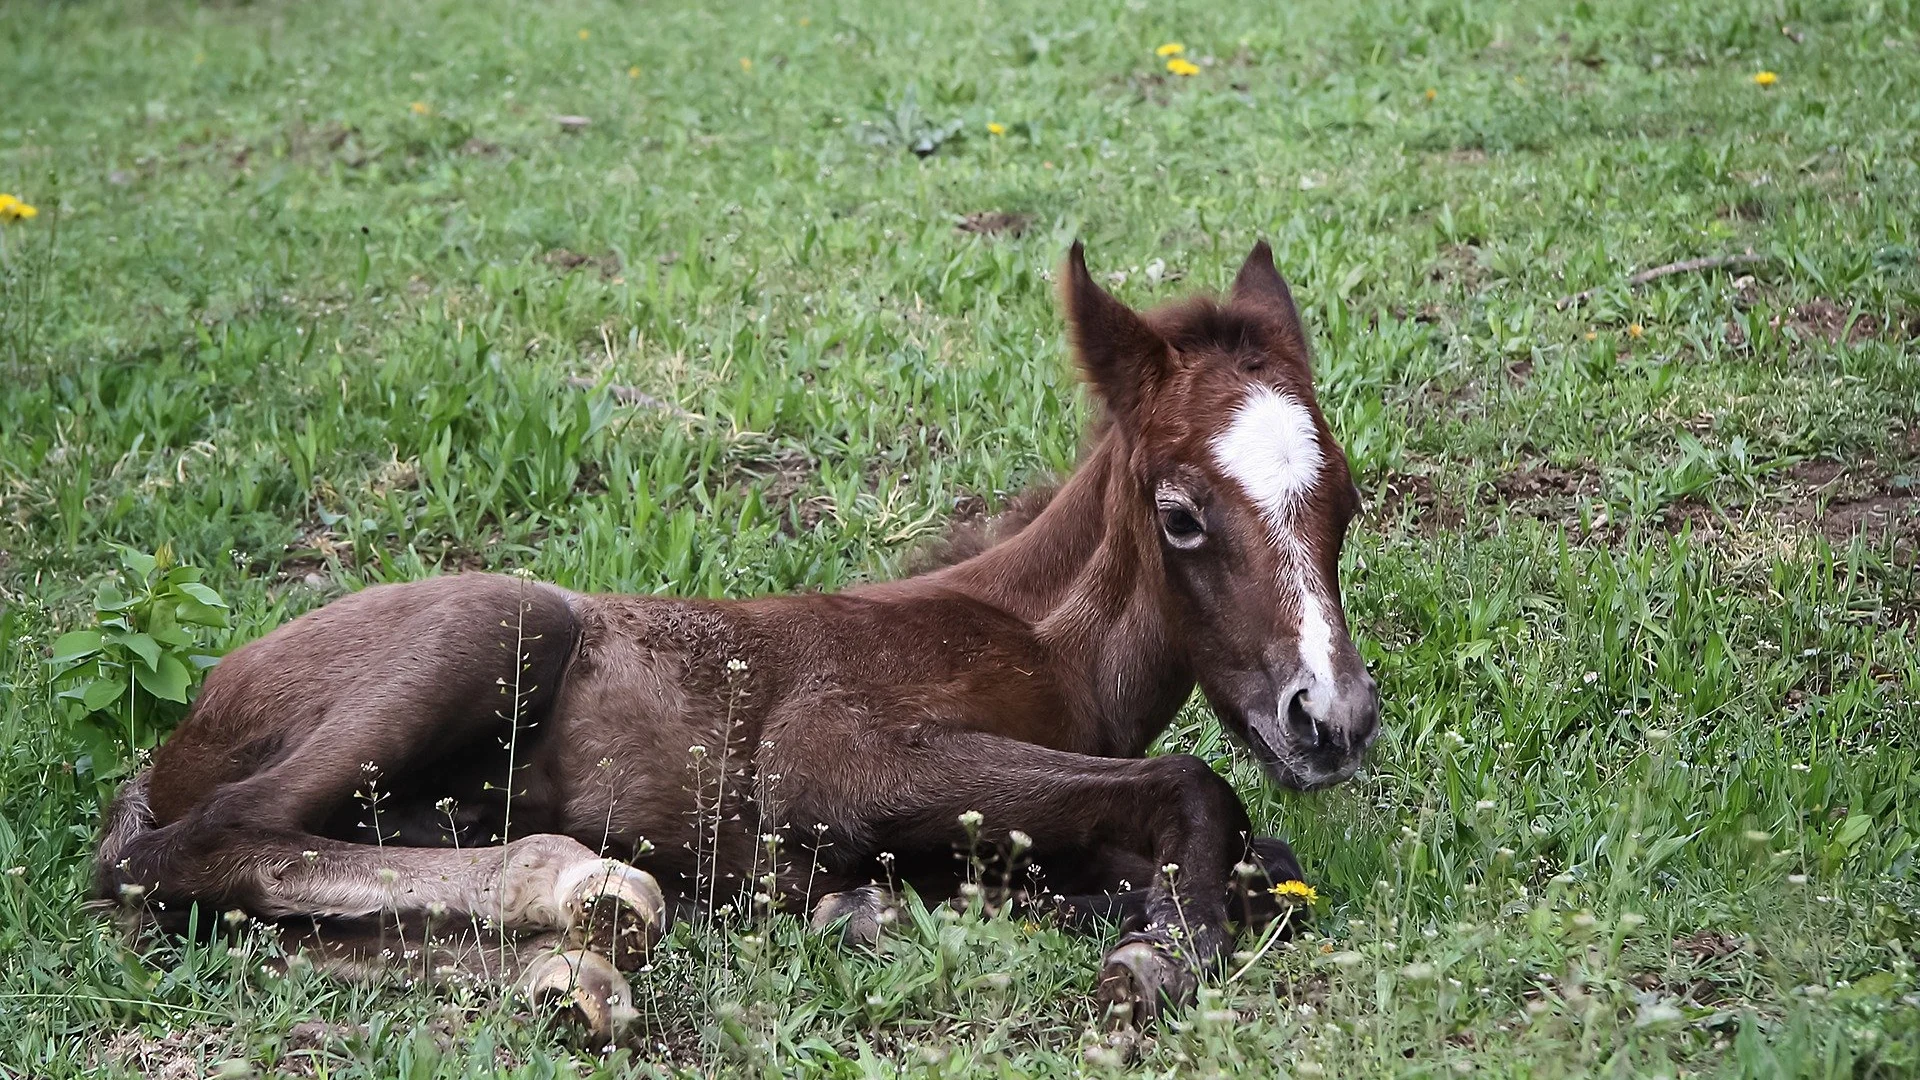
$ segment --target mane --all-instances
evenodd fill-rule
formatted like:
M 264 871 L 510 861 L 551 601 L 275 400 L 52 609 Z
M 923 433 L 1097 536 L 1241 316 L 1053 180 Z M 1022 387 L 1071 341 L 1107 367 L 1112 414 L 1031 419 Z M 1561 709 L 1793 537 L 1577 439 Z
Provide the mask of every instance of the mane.
M 912 554 L 907 561 L 908 574 L 915 576 L 964 562 L 1011 538 L 1040 516 L 1059 491 L 1058 482 L 1048 481 L 1028 488 L 1014 495 L 999 513 L 969 516 L 956 519 L 939 539 Z
M 1164 340 L 1180 352 L 1196 352 L 1211 348 L 1235 357 L 1263 358 L 1276 355 L 1306 357 L 1305 344 L 1264 310 L 1243 304 L 1222 303 L 1207 297 L 1195 297 L 1146 312 L 1143 317 Z

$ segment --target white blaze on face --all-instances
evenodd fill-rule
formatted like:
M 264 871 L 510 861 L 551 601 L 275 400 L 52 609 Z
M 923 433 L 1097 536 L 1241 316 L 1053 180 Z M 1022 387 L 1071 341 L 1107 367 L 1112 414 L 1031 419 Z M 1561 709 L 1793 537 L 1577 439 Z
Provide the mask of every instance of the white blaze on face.
M 1260 512 L 1268 528 L 1268 537 L 1281 557 L 1283 582 L 1294 587 L 1300 606 L 1299 641 L 1303 665 L 1321 685 L 1332 686 L 1332 628 L 1327 616 L 1325 589 L 1307 544 L 1297 532 L 1297 513 L 1318 481 L 1325 459 L 1311 413 L 1297 398 L 1264 386 L 1255 386 L 1234 413 L 1231 423 L 1210 444 L 1217 467 L 1238 484 Z

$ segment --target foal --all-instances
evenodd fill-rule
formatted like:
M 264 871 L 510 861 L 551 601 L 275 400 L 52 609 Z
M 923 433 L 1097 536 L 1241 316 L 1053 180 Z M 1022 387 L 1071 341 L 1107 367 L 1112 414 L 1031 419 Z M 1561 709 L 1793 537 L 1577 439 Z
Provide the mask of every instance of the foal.
M 955 848 L 981 843 L 1019 850 L 1046 868 L 1045 893 L 1131 893 L 1108 906 L 1129 916 L 1101 974 L 1100 998 L 1141 1018 L 1186 999 L 1227 947 L 1235 875 L 1298 876 L 1284 842 L 1255 839 L 1235 790 L 1195 756 L 1141 757 L 1197 686 L 1276 783 L 1307 790 L 1349 778 L 1375 735 L 1380 700 L 1344 625 L 1336 566 L 1358 495 L 1312 393 L 1306 334 L 1264 242 L 1252 249 L 1223 304 L 1202 298 L 1140 315 L 1095 283 L 1075 243 L 1060 286 L 1076 356 L 1105 413 L 1084 461 L 1035 520 L 975 557 L 929 574 L 840 593 L 719 601 L 576 593 L 511 577 L 469 574 L 366 589 L 304 616 L 233 652 L 212 670 L 190 716 L 110 809 L 97 867 L 97 895 L 154 913 L 212 904 L 289 925 L 457 917 L 531 937 L 523 985 L 569 995 L 603 1037 L 631 1014 L 623 973 L 638 968 L 676 901 L 742 894 L 870 921 L 880 880 L 907 880 L 932 897 L 957 890 Z

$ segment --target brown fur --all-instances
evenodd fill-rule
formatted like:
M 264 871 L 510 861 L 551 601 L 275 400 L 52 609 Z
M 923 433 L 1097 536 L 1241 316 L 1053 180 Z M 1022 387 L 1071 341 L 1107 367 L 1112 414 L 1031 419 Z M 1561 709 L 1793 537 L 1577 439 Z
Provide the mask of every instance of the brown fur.
M 994 523 L 950 541 L 942 569 L 841 594 L 718 601 L 575 593 L 510 577 L 469 574 L 366 589 L 298 619 L 229 655 L 212 671 L 191 715 L 109 813 L 96 892 L 177 910 L 204 903 L 270 917 L 342 918 L 448 908 L 528 930 L 573 926 L 553 897 L 604 854 L 647 870 L 672 896 L 710 901 L 759 890 L 800 908 L 820 893 L 901 877 L 936 895 L 955 888 L 955 847 L 1026 834 L 1050 892 L 1104 893 L 1132 885 L 1119 903 L 1135 927 L 1109 966 L 1110 995 L 1152 1007 L 1191 990 L 1191 969 L 1224 954 L 1234 866 L 1254 854 L 1270 874 L 1298 874 L 1283 843 L 1252 848 L 1247 816 L 1233 788 L 1193 756 L 1140 757 L 1199 682 L 1226 723 L 1283 782 L 1307 787 L 1349 775 L 1373 733 L 1372 684 L 1343 637 L 1339 684 L 1299 688 L 1296 602 L 1285 595 L 1259 514 L 1210 466 L 1205 447 L 1251 382 L 1283 388 L 1311 406 L 1328 464 L 1299 521 L 1300 542 L 1332 582 L 1353 496 L 1344 461 L 1313 404 L 1304 334 L 1264 245 L 1257 246 L 1226 305 L 1200 299 L 1140 317 L 1095 286 L 1076 245 L 1062 282 L 1076 352 L 1107 414 L 1083 463 L 1058 490 L 1019 498 Z M 1174 489 L 1206 518 L 1207 545 L 1176 550 L 1155 493 Z

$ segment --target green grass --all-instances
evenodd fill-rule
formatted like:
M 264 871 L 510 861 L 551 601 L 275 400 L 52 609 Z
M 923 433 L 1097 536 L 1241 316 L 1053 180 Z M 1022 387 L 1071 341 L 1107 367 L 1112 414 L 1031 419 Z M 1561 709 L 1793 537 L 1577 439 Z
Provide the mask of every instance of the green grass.
M 593 2 L 0 3 L 0 186 L 43 210 L 0 231 L 0 868 L 0 1033 L 0 1076 L 288 1069 L 332 1077 L 643 1073 L 984 1076 L 1096 1074 L 1912 1076 L 1920 1069 L 1920 934 L 1915 477 L 1920 467 L 1920 5 L 1908 0 L 1171 3 L 898 4 L 872 0 L 695 5 Z M 1386 731 L 1360 780 L 1313 797 L 1270 791 L 1197 703 L 1167 739 L 1232 775 L 1262 823 L 1293 839 L 1325 900 L 1314 935 L 1270 951 L 1119 1065 L 1088 1004 L 1101 942 L 988 917 L 920 918 L 879 956 L 840 955 L 784 919 L 676 937 L 640 985 L 647 1045 L 602 1061 L 483 988 L 366 987 L 263 973 L 260 942 L 127 952 L 80 908 L 102 784 L 44 662 L 55 636 L 84 624 L 121 545 L 174 551 L 234 606 L 225 648 L 358 585 L 464 567 L 521 568 L 572 587 L 737 596 L 890 575 L 953 514 L 1071 465 L 1088 409 L 1067 368 L 1048 278 L 1072 236 L 1133 303 L 1223 286 L 1256 236 L 1270 237 L 1316 332 L 1321 397 L 1375 509 L 1348 546 L 1348 611 L 1387 695 Z M 1715 272 L 1623 288 L 1635 268 L 1748 249 L 1773 257 L 1746 282 Z M 978 210 L 1028 215 L 1024 236 L 969 236 L 954 221 Z M 300 1051 L 310 1020 L 365 1027 L 333 1051 Z M 686 413 L 626 405 L 574 378 L 640 389 Z M 1203 70 L 1179 80 L 1152 51 L 1176 39 Z M 1892 510 L 1895 535 L 1846 527 L 1872 505 Z M 1562 312 L 1554 299 L 1597 285 L 1595 300 Z

